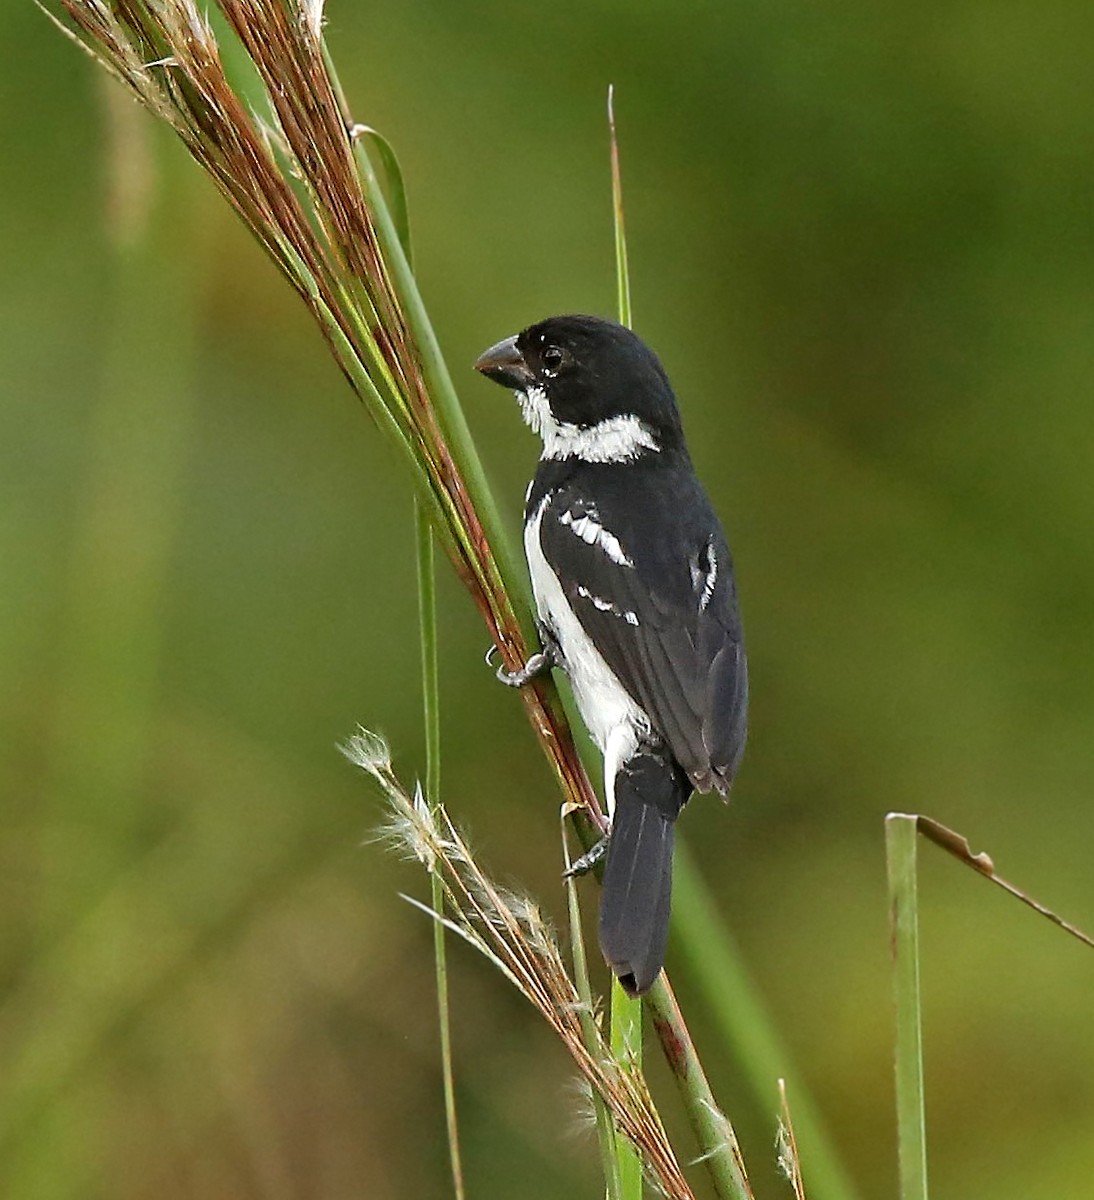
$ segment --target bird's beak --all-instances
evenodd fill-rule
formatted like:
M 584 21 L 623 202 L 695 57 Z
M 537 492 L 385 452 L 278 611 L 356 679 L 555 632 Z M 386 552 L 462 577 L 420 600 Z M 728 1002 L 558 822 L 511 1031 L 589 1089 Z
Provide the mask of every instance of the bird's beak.
M 524 391 L 534 382 L 534 376 L 517 347 L 517 336 L 513 336 L 499 342 L 484 352 L 476 361 L 474 365 L 476 370 L 498 383 L 517 390 Z

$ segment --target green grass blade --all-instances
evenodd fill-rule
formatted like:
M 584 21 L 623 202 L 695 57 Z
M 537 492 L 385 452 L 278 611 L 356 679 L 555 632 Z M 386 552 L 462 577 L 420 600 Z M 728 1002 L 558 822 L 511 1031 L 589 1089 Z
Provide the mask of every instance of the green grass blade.
M 375 147 L 382 167 L 387 186 L 385 194 L 396 236 L 409 264 L 413 263 L 407 195 L 400 164 L 391 143 L 378 131 L 370 126 L 358 124 L 351 131 L 351 135 L 356 138 L 367 137 Z
M 886 817 L 886 845 L 896 1010 L 896 1051 L 895 1055 L 900 1191 L 901 1200 L 928 1200 L 918 932 L 917 871 L 917 817 L 893 812 Z
M 609 123 L 614 235 L 617 288 L 617 304 L 620 323 L 630 328 L 632 321 L 631 299 L 624 216 L 620 162 L 614 112 L 614 86 L 608 86 L 608 117 Z

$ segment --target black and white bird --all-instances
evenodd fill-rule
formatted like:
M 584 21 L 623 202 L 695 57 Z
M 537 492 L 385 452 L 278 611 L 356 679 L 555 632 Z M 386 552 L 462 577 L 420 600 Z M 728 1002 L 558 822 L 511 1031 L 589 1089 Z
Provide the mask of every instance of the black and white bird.
M 515 390 L 525 421 L 543 440 L 542 456 L 526 497 L 524 539 L 543 648 L 522 671 L 498 675 L 517 686 L 556 665 L 566 672 L 587 730 L 603 755 L 606 800 L 611 822 L 599 919 L 600 945 L 609 964 L 629 993 L 644 994 L 663 967 L 669 924 L 674 821 L 694 790 L 728 792 L 742 755 L 746 734 L 747 672 L 732 564 L 724 532 L 692 467 L 672 387 L 657 357 L 635 334 L 621 325 L 591 316 L 559 316 L 540 322 L 488 349 L 474 365 L 482 374 Z

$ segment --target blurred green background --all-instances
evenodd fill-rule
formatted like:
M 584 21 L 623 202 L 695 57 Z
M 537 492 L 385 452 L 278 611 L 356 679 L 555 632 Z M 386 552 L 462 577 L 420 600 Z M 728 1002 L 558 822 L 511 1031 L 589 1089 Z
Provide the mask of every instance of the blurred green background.
M 512 529 L 537 451 L 508 398 L 469 370 L 483 346 L 552 311 L 611 312 L 614 300 L 604 96 L 617 85 L 637 329 L 658 349 L 678 388 L 695 456 L 735 546 L 755 683 L 751 743 L 731 806 L 697 800 L 683 827 L 865 1198 L 895 1194 L 883 813 L 923 810 L 967 833 L 1012 878 L 1086 927 L 1094 926 L 1094 411 L 1094 72 L 1094 9 L 1078 0 L 952 0 L 948 3 L 477 3 L 331 0 L 328 36 L 359 118 L 384 130 L 399 150 L 410 192 L 418 276 Z M 0 1190 L 12 1198 L 376 1198 L 448 1195 L 427 921 L 396 894 L 425 892 L 418 870 L 367 842 L 381 805 L 334 748 L 360 721 L 387 734 L 406 778 L 422 771 L 410 498 L 396 464 L 338 376 L 306 314 L 181 150 L 112 91 L 29 2 L 0 5 L 0 110 L 4 115 L 0 298 Z M 925 848 L 923 932 L 929 1143 L 936 1194 L 969 1200 L 1088 1196 L 1094 1171 L 1094 955 Z M 470 1196 L 597 1196 L 598 1161 L 562 1051 L 487 966 L 460 945 L 451 951 L 456 1062 Z M 444 795 L 489 865 L 560 911 L 557 796 L 520 708 L 480 663 L 486 639 L 472 606 L 441 567 Z M 698 1008 L 690 1016 L 718 1095 L 736 1119 L 760 1197 L 788 1194 L 772 1173 L 775 1097 L 756 1105 Z M 671 1115 L 671 1085 L 652 1068 Z

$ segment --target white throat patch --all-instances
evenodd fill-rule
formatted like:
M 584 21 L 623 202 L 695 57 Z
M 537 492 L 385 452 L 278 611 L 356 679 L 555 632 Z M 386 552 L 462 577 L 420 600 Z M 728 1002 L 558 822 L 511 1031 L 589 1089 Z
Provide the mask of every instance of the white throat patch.
M 542 437 L 543 445 L 542 459 L 553 460 L 575 458 L 594 463 L 618 463 L 632 461 L 645 451 L 660 452 L 660 446 L 651 431 L 633 414 L 611 417 L 587 428 L 558 421 L 552 412 L 544 388 L 533 387 L 516 393 L 524 419 L 531 429 Z

